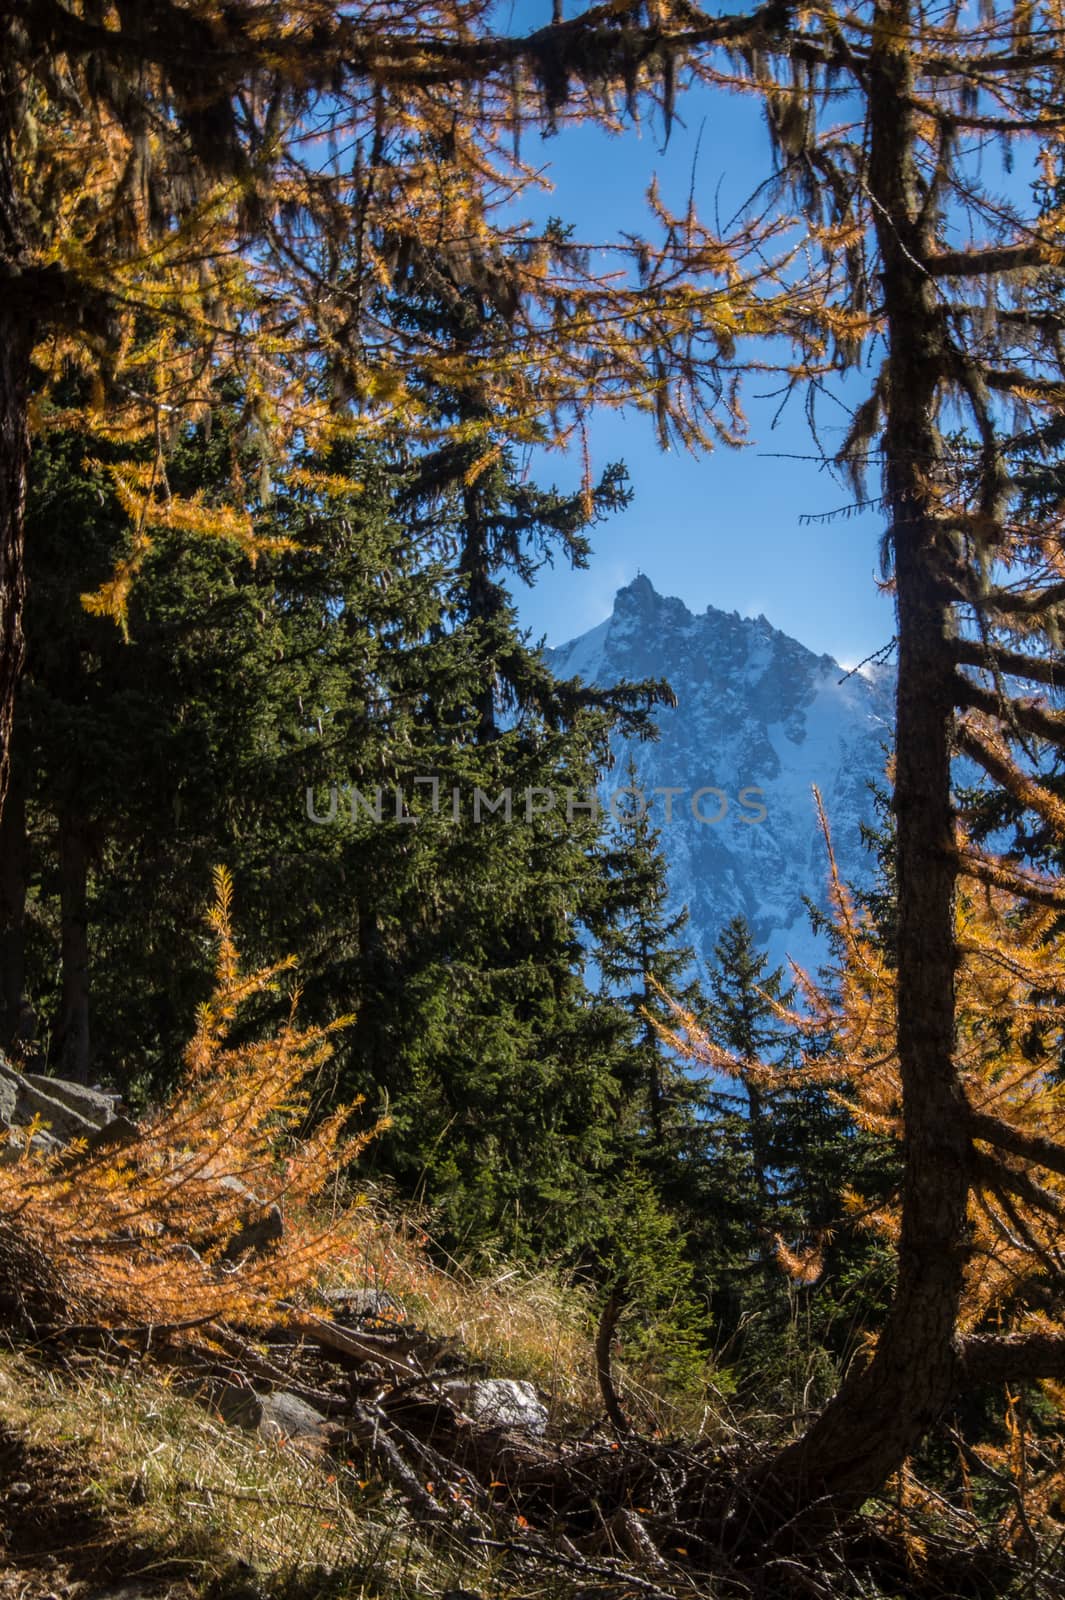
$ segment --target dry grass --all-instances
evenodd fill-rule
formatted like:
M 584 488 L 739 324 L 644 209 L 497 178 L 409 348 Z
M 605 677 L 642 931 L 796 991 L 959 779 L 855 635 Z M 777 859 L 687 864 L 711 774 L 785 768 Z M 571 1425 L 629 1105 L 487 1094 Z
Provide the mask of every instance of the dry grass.
M 134 1364 L 121 1373 L 96 1361 L 63 1375 L 9 1349 L 0 1351 L 0 1431 L 18 1438 L 26 1459 L 42 1461 L 54 1482 L 63 1463 L 74 1465 L 82 1494 L 108 1531 L 108 1566 L 143 1576 L 181 1577 L 196 1592 L 343 1593 L 346 1600 L 439 1595 L 451 1588 L 490 1585 L 493 1595 L 509 1593 L 492 1573 L 460 1549 L 426 1544 L 392 1491 L 367 1474 L 362 1461 L 310 1456 L 224 1424 L 193 1400 L 175 1393 L 159 1375 Z
M 452 1338 L 474 1366 L 483 1365 L 494 1375 L 527 1380 L 534 1384 L 547 1403 L 553 1425 L 569 1430 L 604 1420 L 593 1349 L 599 1309 L 591 1291 L 551 1270 L 503 1261 L 489 1268 L 481 1258 L 476 1272 L 453 1260 L 441 1267 L 428 1257 L 428 1238 L 418 1222 L 390 1212 L 371 1201 L 363 1209 L 355 1246 L 342 1260 L 336 1258 L 322 1280 L 323 1288 L 370 1287 L 393 1294 L 415 1322 L 433 1336 Z M 622 1354 L 616 1361 L 615 1379 L 631 1404 L 633 1419 L 644 1432 L 677 1433 L 690 1439 L 725 1436 L 730 1428 L 729 1377 L 707 1365 L 705 1385 L 697 1392 L 680 1393 L 664 1385 L 656 1373 L 626 1363 Z
M 414 1223 L 381 1214 L 369 1206 L 358 1246 L 323 1277 L 324 1287 L 371 1286 L 396 1296 L 412 1319 L 432 1335 L 454 1339 L 474 1364 L 485 1363 L 495 1375 L 529 1380 L 541 1391 L 558 1417 L 589 1419 L 601 1413 L 593 1353 L 595 1319 L 592 1298 L 579 1287 L 564 1284 L 556 1273 L 508 1263 L 473 1273 L 459 1263 L 449 1263 L 446 1269 L 433 1263 L 426 1254 L 427 1237 Z

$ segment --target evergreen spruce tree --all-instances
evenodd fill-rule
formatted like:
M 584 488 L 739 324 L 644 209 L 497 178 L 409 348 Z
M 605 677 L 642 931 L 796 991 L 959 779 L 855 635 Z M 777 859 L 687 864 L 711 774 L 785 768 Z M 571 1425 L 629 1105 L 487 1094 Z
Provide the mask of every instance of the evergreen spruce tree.
M 623 1071 L 633 1123 L 628 1135 L 633 1155 L 665 1185 L 679 1202 L 685 1165 L 690 1165 L 696 1113 L 705 1098 L 698 1082 L 688 1075 L 671 1053 L 656 1024 L 672 1021 L 668 995 L 691 1011 L 700 1012 L 705 1001 L 695 972 L 695 952 L 683 941 L 688 922 L 688 910 L 670 911 L 666 863 L 661 850 L 661 834 L 651 821 L 649 804 L 641 792 L 636 762 L 630 754 L 623 787 L 615 791 L 613 824 L 602 852 L 604 881 L 603 902 L 596 952 L 602 987 L 628 1015 L 630 1032 Z
M 788 1030 L 779 1023 L 775 1006 L 788 1003 L 782 968 L 770 970 L 768 956 L 757 950 L 749 924 L 741 914 L 728 922 L 715 945 L 714 958 L 708 965 L 710 997 L 705 1013 L 705 1026 L 715 1041 L 751 1065 L 766 1059 L 782 1059 L 792 1048 Z M 738 1192 L 749 1191 L 748 1214 L 764 1247 L 772 1227 L 776 1186 L 774 1158 L 782 1152 L 773 1149 L 772 1113 L 753 1074 L 743 1074 L 740 1079 L 740 1095 L 720 1088 L 714 1094 L 714 1104 L 726 1119 L 741 1116 L 749 1176 Z
M 615 1158 L 618 1105 L 626 1092 L 615 1072 L 625 1019 L 586 986 L 584 938 L 598 906 L 600 821 L 593 797 L 613 732 L 644 730 L 651 706 L 668 692 L 657 683 L 602 689 L 556 680 L 518 622 L 511 591 L 554 558 L 585 565 L 590 527 L 629 501 L 624 469 L 617 465 L 571 492 L 536 487 L 520 469 L 511 420 L 492 405 L 477 375 L 480 361 L 506 333 L 492 297 L 440 262 L 428 273 L 421 264 L 399 283 L 388 314 L 466 361 L 451 366 L 456 381 L 442 384 L 436 369 L 412 380 L 447 434 L 438 448 L 394 446 L 394 513 L 415 538 L 428 537 L 450 566 L 445 607 L 426 650 L 433 684 L 420 703 L 413 734 L 423 777 L 438 777 L 441 796 L 460 795 L 459 814 L 426 817 L 423 838 L 432 840 L 431 895 L 422 905 L 417 937 L 391 974 L 404 1000 L 378 1013 L 404 1028 L 392 1092 L 393 1133 L 378 1144 L 379 1155 L 404 1186 L 430 1199 L 448 1245 L 474 1247 L 490 1240 L 512 1250 L 560 1252 L 571 1259 L 608 1226 L 603 1175 Z M 370 1006 L 364 1072 L 389 1055 Z M 476 795 L 510 796 L 509 809 L 471 814 Z
M 10 928 L 29 970 L 24 984 L 13 950 L 4 971 L 37 1007 L 42 1037 L 62 1037 L 70 964 L 62 831 L 72 803 L 92 845 L 81 871 L 84 1016 L 93 1013 L 91 1069 L 136 1095 L 165 1086 L 209 974 L 197 928 L 212 864 L 225 859 L 237 879 L 252 960 L 283 947 L 300 952 L 304 1012 L 312 1021 L 354 1008 L 359 1016 L 335 1058 L 344 1089 L 389 1102 L 394 1127 L 373 1153 L 378 1173 L 430 1202 L 445 1244 L 573 1253 L 607 1224 L 602 1174 L 611 1162 L 620 1088 L 614 1074 L 623 1019 L 585 984 L 583 928 L 597 907 L 599 819 L 588 805 L 614 726 L 639 727 L 656 687 L 598 691 L 556 682 L 515 621 L 506 560 L 555 539 L 579 557 L 587 521 L 624 501 L 623 474 L 613 470 L 595 496 L 538 491 L 521 480 L 504 446 L 479 487 L 481 599 L 471 602 L 468 463 L 409 456 L 402 445 L 335 445 L 328 456 L 283 463 L 268 503 L 258 497 L 258 462 L 242 457 L 237 430 L 219 418 L 176 441 L 167 470 L 180 493 L 207 497 L 241 473 L 260 534 L 279 543 L 253 566 L 238 548 L 158 535 L 128 605 L 128 643 L 108 619 L 84 613 L 79 596 L 114 568 L 130 537 L 106 462 L 87 468 L 79 437 L 53 433 L 36 453 L 30 511 L 34 524 L 29 677 L 19 720 L 26 756 L 28 872 Z M 64 538 L 56 561 L 49 536 L 78 522 L 86 532 L 80 546 Z M 508 792 L 511 821 L 487 808 Z M 262 1008 L 244 1026 L 267 1027 L 275 1020 Z
M 824 1085 L 796 1073 L 799 1041 L 779 1010 L 795 1005 L 781 968 L 771 969 L 767 954 L 758 949 L 747 921 L 739 915 L 724 928 L 708 967 L 710 999 L 702 1020 L 708 1036 L 740 1062 L 738 1090 L 721 1086 L 712 1092 L 708 1122 L 708 1206 L 718 1225 L 711 1246 L 716 1293 L 714 1307 L 724 1333 L 745 1329 L 739 1348 L 744 1369 L 764 1388 L 778 1381 L 782 1404 L 810 1386 L 830 1392 L 838 1366 L 852 1355 L 863 1332 L 882 1313 L 890 1287 L 890 1257 L 880 1244 L 845 1217 L 844 1190 L 858 1191 L 873 1205 L 882 1203 L 896 1176 L 893 1161 L 881 1142 L 860 1132 Z M 783 1068 L 779 1085 L 767 1084 L 759 1063 Z M 808 1032 L 803 1040 L 808 1060 L 817 1056 L 818 1039 Z M 885 884 L 876 903 L 891 899 Z

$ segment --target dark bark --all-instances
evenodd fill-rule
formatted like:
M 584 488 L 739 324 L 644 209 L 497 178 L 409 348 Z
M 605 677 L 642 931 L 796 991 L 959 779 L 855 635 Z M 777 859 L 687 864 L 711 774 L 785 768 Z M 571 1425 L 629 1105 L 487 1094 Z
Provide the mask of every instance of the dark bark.
M 1045 1379 L 1065 1381 L 1065 1336 L 1045 1333 L 992 1336 L 973 1336 L 963 1341 L 959 1358 L 959 1377 L 962 1385 L 970 1388 Z
M 53 1038 L 50 1066 L 60 1076 L 82 1084 L 88 1081 L 91 1056 L 89 1019 L 88 873 L 89 859 L 88 842 L 81 821 L 68 815 L 60 818 L 59 849 L 61 919 L 61 993 L 59 1014 Z
M 0 808 L 4 802 L 10 774 L 10 755 L 16 689 L 23 665 L 25 649 L 23 623 L 25 593 L 24 526 L 26 483 L 29 457 L 28 392 L 33 329 L 24 313 L 0 303 Z
M 893 25 L 874 46 L 869 69 L 870 187 L 874 201 L 889 344 L 884 483 L 895 569 L 898 622 L 896 769 L 893 803 L 897 821 L 898 939 L 898 1043 L 905 1116 L 902 1222 L 895 1298 L 871 1363 L 849 1373 L 839 1392 L 806 1434 L 777 1457 L 758 1485 L 763 1527 L 777 1533 L 788 1520 L 792 1537 L 807 1536 L 822 1514 L 853 1511 L 899 1467 L 947 1404 L 957 1381 L 956 1324 L 967 1230 L 970 1147 L 965 1098 L 954 1065 L 954 902 L 956 863 L 950 783 L 954 688 L 953 618 L 938 579 L 932 489 L 941 446 L 936 421 L 937 391 L 948 360 L 934 285 L 922 266 L 934 247 L 934 208 L 922 203 L 913 152 L 912 71 L 905 43 L 911 21 L 908 0 L 894 0 L 883 12 Z
M 10 1053 L 25 1048 L 35 1032 L 25 992 L 25 918 L 29 862 L 24 785 L 16 767 L 13 771 L 0 819 L 0 1049 Z
M 0 810 L 9 782 L 15 693 L 24 658 L 23 612 L 25 592 L 24 521 L 29 449 L 28 403 L 31 353 L 38 309 L 21 294 L 29 252 L 26 207 L 20 190 L 18 145 L 23 113 L 23 87 L 12 41 L 14 23 L 0 18 Z

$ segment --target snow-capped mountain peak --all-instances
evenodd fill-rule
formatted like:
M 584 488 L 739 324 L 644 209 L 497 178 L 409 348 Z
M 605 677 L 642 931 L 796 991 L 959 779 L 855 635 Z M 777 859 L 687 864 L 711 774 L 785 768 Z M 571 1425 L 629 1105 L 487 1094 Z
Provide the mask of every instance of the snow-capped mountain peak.
M 617 764 L 603 787 L 622 786 L 630 750 L 669 864 L 672 896 L 690 909 L 692 943 L 708 957 L 724 923 L 742 911 L 775 963 L 790 955 L 805 966 L 816 965 L 824 949 L 811 935 L 802 897 L 825 904 L 828 867 L 811 794 L 815 784 L 822 794 L 843 875 L 858 880 L 870 871 L 859 825 L 874 818 L 869 782 L 882 779 L 892 727 L 893 673 L 884 667 L 849 675 L 831 656 L 815 654 L 761 617 L 746 618 L 711 607 L 694 615 L 680 599 L 660 595 L 642 574 L 617 592 L 611 616 L 584 635 L 546 653 L 555 673 L 601 685 L 647 677 L 666 678 L 677 696 L 677 707 L 658 709 L 659 740 L 616 744 Z

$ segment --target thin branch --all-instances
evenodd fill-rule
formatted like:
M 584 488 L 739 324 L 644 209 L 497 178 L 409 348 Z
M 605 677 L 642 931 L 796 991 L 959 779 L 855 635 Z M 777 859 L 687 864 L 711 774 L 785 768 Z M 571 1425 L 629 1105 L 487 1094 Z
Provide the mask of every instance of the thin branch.
M 627 1434 L 631 1432 L 631 1426 L 622 1408 L 613 1382 L 611 1360 L 611 1346 L 617 1323 L 626 1303 L 626 1298 L 623 1287 L 619 1283 L 611 1291 L 600 1318 L 595 1343 L 595 1353 L 598 1383 L 608 1417 L 618 1434 Z

